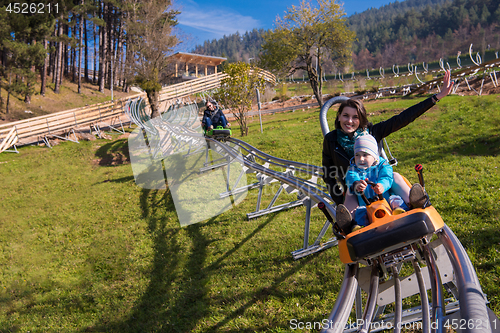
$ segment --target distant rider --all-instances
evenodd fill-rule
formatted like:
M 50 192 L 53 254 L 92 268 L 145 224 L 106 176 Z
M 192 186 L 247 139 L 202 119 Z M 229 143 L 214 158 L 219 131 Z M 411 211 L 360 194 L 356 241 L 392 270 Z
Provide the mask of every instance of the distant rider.
M 228 123 L 221 109 L 217 107 L 215 101 L 207 100 L 206 105 L 205 103 L 206 108 L 203 115 L 202 124 L 203 128 L 207 131 L 216 127 L 221 126 L 224 128 L 230 127 L 230 123 Z

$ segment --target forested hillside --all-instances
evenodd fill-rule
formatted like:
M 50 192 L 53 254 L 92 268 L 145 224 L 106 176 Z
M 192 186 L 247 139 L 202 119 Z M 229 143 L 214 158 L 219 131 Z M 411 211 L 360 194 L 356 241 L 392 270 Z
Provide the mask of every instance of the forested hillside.
M 432 0 L 409 0 L 404 2 L 387 5 L 379 9 L 373 9 L 351 16 L 348 21 L 349 25 L 357 34 L 358 40 L 354 45 L 354 62 L 357 69 L 369 68 L 411 62 L 433 61 L 445 56 L 455 54 L 459 51 L 466 51 L 472 42 L 476 51 L 484 51 L 489 48 L 500 49 L 500 3 L 496 0 L 456 0 L 452 1 Z M 425 6 L 417 6 L 404 8 L 403 4 L 408 3 L 425 3 Z
M 351 15 L 348 19 L 347 22 L 351 29 L 357 32 L 358 39 L 354 46 L 354 52 L 357 53 L 364 48 L 368 48 L 371 53 L 383 48 L 384 43 L 385 44 L 400 36 L 399 27 L 394 31 L 395 26 L 405 22 L 401 21 L 401 17 L 418 15 L 426 10 L 426 8 L 437 8 L 450 0 L 408 0 L 400 2 L 396 2 L 377 8 L 372 8 L 362 12 Z M 401 34 L 408 35 L 408 31 L 401 31 Z M 420 36 L 429 34 L 421 32 Z M 418 22 L 408 22 L 410 25 Z M 395 32 L 398 36 L 394 37 Z
M 348 25 L 357 35 L 357 40 L 353 46 L 353 62 L 355 69 L 360 70 L 367 68 L 387 67 L 393 64 L 404 64 L 408 62 L 434 61 L 442 57 L 466 51 L 472 42 L 476 51 L 483 51 L 489 48 L 500 49 L 500 2 L 492 0 L 408 0 L 389 4 L 377 9 L 371 9 L 350 16 L 346 21 Z M 229 62 L 258 57 L 259 50 L 265 31 L 255 29 L 242 35 L 238 33 L 217 40 L 207 41 L 202 45 L 196 47 L 192 52 L 210 55 L 226 56 Z
M 263 39 L 264 29 L 253 29 L 251 32 L 245 32 L 242 36 L 238 33 L 226 36 L 220 39 L 214 39 L 211 41 L 205 41 L 203 45 L 198 46 L 192 51 L 195 53 L 201 54 L 227 57 L 229 62 L 243 61 L 247 61 L 251 58 L 256 58 L 260 50 Z

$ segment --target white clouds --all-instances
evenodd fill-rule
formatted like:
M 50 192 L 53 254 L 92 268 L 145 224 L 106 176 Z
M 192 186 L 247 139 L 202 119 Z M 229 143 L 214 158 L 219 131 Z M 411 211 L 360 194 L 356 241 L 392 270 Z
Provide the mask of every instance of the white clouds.
M 261 23 L 257 20 L 250 16 L 244 16 L 236 12 L 229 9 L 218 8 L 212 9 L 203 8 L 190 1 L 186 1 L 185 4 L 181 10 L 181 14 L 177 16 L 178 22 L 181 25 L 218 35 L 222 36 L 232 34 L 238 31 L 241 33 L 260 27 Z

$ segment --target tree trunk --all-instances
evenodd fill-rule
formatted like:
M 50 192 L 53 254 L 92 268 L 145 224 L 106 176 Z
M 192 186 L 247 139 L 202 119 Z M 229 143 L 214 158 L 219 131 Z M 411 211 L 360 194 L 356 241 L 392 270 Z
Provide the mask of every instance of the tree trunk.
M 240 133 L 242 137 L 248 134 L 248 128 L 246 123 L 245 110 L 242 108 L 240 107 L 233 111 L 233 113 L 236 118 L 236 120 L 240 127 Z
M 320 97 L 321 101 L 320 108 L 323 104 L 322 92 L 323 78 L 323 72 L 321 62 L 321 57 L 319 53 L 320 52 L 318 48 L 318 55 L 317 62 L 318 60 L 317 68 L 317 72 L 319 77 L 318 86 L 318 93 Z
M 83 28 L 84 24 L 83 15 L 80 15 L 79 38 L 79 46 L 78 65 L 78 94 L 81 94 L 81 72 L 82 54 L 83 34 Z M 84 1 L 83 0 L 82 1 L 82 7 L 84 3 Z
M 116 55 L 115 50 L 115 45 L 116 35 L 114 29 L 115 24 L 116 26 L 116 16 L 113 12 L 113 7 L 110 5 L 108 5 L 107 16 L 108 41 L 108 82 L 111 92 L 113 89 L 114 81 L 114 67 L 116 63 L 115 60 Z
M 71 54 L 72 72 L 72 81 L 74 84 L 77 80 L 76 74 L 77 76 L 76 69 L 77 65 L 76 64 L 76 49 L 73 47 L 71 47 Z
M 95 84 L 96 84 L 96 80 L 97 64 L 97 47 L 96 34 L 97 36 L 96 26 L 94 22 L 93 25 L 93 32 L 94 44 L 93 63 L 93 76 L 92 83 Z M 94 12 L 94 16 L 96 15 Z
M 104 66 L 103 57 L 103 53 L 104 47 L 102 42 L 104 38 L 103 27 L 99 27 L 99 57 L 98 82 L 99 90 L 100 92 L 104 92 L 104 76 L 103 78 L 104 72 L 103 68 Z
M 159 107 L 159 91 L 153 91 L 151 92 L 147 92 L 147 95 L 148 99 L 151 109 L 151 118 L 155 118 L 159 116 L 160 116 Z
M 62 69 L 61 67 L 63 47 L 62 42 L 63 41 L 59 40 L 56 58 L 55 79 L 55 85 L 54 92 L 58 94 L 60 93 L 60 76 L 62 76 Z M 61 36 L 63 32 L 62 23 L 62 18 L 60 18 L 60 20 L 58 24 L 58 34 L 59 38 Z
M 323 107 L 323 102 L 321 94 L 319 88 L 318 76 L 316 71 L 314 67 L 312 65 L 312 61 L 308 61 L 307 64 L 307 70 L 309 77 L 310 84 L 314 94 L 321 109 L 322 105 Z
M 85 53 L 84 60 L 84 68 L 85 82 L 89 83 L 89 77 L 88 58 L 88 42 L 87 27 L 87 23 L 85 18 L 83 19 L 83 23 L 84 31 L 83 29 L 84 35 L 84 39 L 85 45 L 84 49 Z
M 62 65 L 62 69 L 60 79 L 60 84 L 62 85 L 63 78 L 68 75 L 69 71 L 68 60 L 68 54 L 69 56 L 68 49 L 69 45 L 65 44 L 63 44 L 63 52 Z M 64 33 L 67 37 L 69 34 L 69 26 L 65 24 L 64 27 Z
M 104 74 L 105 76 L 105 72 L 106 60 L 105 62 L 107 52 L 106 50 L 107 40 L 106 27 L 101 26 L 100 28 L 99 26 L 100 36 L 100 42 L 99 69 L 99 75 L 98 79 L 99 83 L 99 92 L 104 93 L 104 89 L 105 79 Z M 105 18 L 105 13 L 106 5 L 102 4 L 103 9 L 102 10 L 102 17 Z
M 69 63 L 68 70 L 68 75 L 72 74 L 71 75 L 71 82 L 74 83 L 76 82 L 76 61 L 75 56 L 76 56 L 74 47 L 72 47 L 70 43 L 67 46 L 68 51 L 67 51 Z M 72 38 L 75 38 L 76 31 L 75 27 L 71 27 L 71 34 Z M 68 38 L 70 35 L 70 28 L 68 25 L 68 34 L 67 32 Z M 73 15 L 71 18 L 71 20 L 76 22 Z
M 6 109 L 6 114 L 9 114 L 9 108 L 10 94 L 10 90 L 9 88 L 7 96 Z
M 116 68 L 115 72 L 116 78 L 118 81 L 118 85 L 119 87 L 122 83 L 122 78 L 121 71 L 122 65 L 121 61 L 122 55 L 123 41 L 123 37 L 122 22 L 121 19 L 119 25 L 118 30 L 119 28 L 117 39 L 117 53 L 115 59 L 115 68 Z
M 45 97 L 46 85 L 47 70 L 48 64 L 48 60 L 49 60 L 46 53 L 47 51 L 47 45 L 48 43 L 46 38 L 44 38 L 44 43 L 43 41 L 45 52 L 45 56 L 44 63 L 42 67 L 41 74 L 41 83 L 40 94 L 44 97 Z
M 7 66 L 7 53 L 5 48 L 2 48 L 1 59 L 1 63 L 4 68 L 8 67 Z M 1 91 L 2 81 L 0 78 L 0 108 L 2 107 L 4 102 L 2 97 L 1 96 Z
M 24 101 L 25 104 L 30 104 L 31 102 L 31 95 L 28 93 L 26 93 Z M 26 82 L 27 86 L 29 92 L 29 89 L 31 85 L 32 84 L 28 82 L 27 83 Z
M 125 50 L 124 55 L 122 72 L 123 82 L 123 87 L 122 91 L 128 93 L 129 91 L 128 82 L 127 71 L 127 67 L 130 55 L 129 40 L 128 36 L 126 37 Z
M 55 83 L 56 74 L 57 54 L 57 49 L 55 52 L 51 52 L 50 73 L 50 74 L 52 78 L 52 83 Z M 54 32 L 53 36 L 57 39 L 58 33 L 58 24 L 57 22 L 54 26 Z M 54 48 L 54 50 L 57 46 L 56 41 L 51 41 L 50 46 Z
M 53 51 L 50 52 L 49 61 L 49 70 L 48 74 L 51 78 L 51 82 L 54 83 L 55 72 L 56 56 L 56 52 L 52 50 L 55 50 L 57 46 L 58 45 L 54 42 L 50 42 L 49 45 L 49 49 Z M 57 31 L 54 35 L 54 37 L 57 36 Z M 57 24 L 56 26 L 56 31 L 57 29 Z
M 6 109 L 6 114 L 9 114 L 9 105 L 10 99 L 11 85 L 12 81 L 10 72 L 8 76 L 9 78 L 9 86 L 7 90 L 7 94 Z

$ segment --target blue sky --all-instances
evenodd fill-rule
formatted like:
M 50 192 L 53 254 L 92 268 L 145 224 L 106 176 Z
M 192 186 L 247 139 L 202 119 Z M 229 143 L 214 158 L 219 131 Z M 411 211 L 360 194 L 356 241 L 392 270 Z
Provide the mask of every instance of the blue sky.
M 271 29 L 278 14 L 282 17 L 287 8 L 293 5 L 299 5 L 301 0 L 290 0 L 286 1 L 274 0 L 249 0 L 245 1 L 235 0 L 174 0 L 174 6 L 182 12 L 178 17 L 179 24 L 178 27 L 180 31 L 190 37 L 181 47 L 181 51 L 190 51 L 196 45 L 201 44 L 206 40 L 218 39 L 226 35 L 234 34 L 238 31 L 242 34 L 255 28 Z M 345 1 L 343 5 L 344 10 L 347 16 L 358 13 L 370 8 L 378 8 L 396 0 L 357 0 L 355 1 Z

